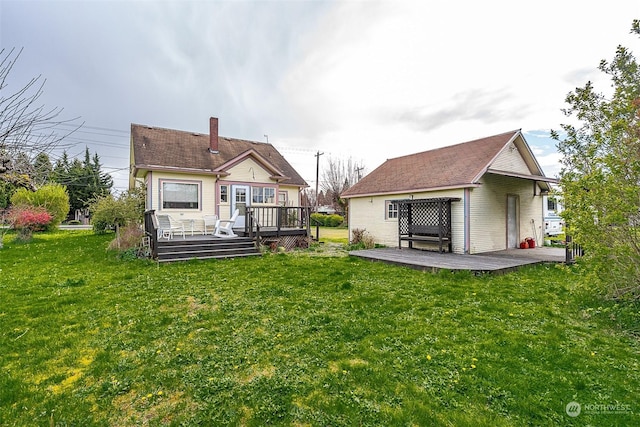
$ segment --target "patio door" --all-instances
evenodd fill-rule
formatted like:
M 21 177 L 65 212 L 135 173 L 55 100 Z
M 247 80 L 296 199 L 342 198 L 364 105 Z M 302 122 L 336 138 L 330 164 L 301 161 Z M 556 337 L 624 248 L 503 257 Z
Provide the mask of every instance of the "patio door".
M 517 195 L 507 195 L 507 215 L 506 219 L 507 231 L 507 248 L 517 248 L 519 241 L 519 205 L 519 200 Z
M 239 215 L 235 223 L 234 228 L 244 228 L 245 224 L 246 209 L 250 204 L 250 187 L 243 185 L 233 185 L 231 188 L 231 211 L 230 216 L 237 208 L 239 211 Z

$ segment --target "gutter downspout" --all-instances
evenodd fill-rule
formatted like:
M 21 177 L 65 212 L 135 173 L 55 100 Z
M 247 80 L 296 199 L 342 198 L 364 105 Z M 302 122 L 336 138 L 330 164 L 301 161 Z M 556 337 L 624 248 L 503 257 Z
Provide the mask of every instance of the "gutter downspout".
M 463 203 L 464 217 L 464 227 L 463 225 L 464 231 L 463 230 L 464 237 L 464 254 L 470 254 L 470 216 L 471 218 L 470 211 L 470 188 L 464 188 L 464 199 Z

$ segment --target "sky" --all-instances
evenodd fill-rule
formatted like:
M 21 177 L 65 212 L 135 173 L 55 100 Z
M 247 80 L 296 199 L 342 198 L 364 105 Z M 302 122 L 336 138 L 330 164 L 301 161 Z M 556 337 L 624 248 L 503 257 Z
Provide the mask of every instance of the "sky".
M 520 129 L 547 176 L 558 175 L 560 157 L 548 132 L 571 120 L 563 115 L 566 94 L 590 81 L 605 94 L 611 83 L 597 68 L 602 59 L 612 59 L 619 44 L 640 53 L 640 40 L 629 33 L 633 19 L 640 19 L 640 1 L 587 2 L 574 0 L 523 2 L 500 0 L 377 0 L 228 0 L 172 1 L 166 0 L 62 1 L 0 0 L 0 49 L 23 49 L 1 96 L 21 88 L 29 79 L 39 76 L 47 81 L 39 101 L 46 106 L 63 108 L 60 118 L 83 123 L 82 128 L 65 140 L 67 154 L 84 158 L 85 148 L 99 155 L 104 171 L 113 175 L 116 191 L 127 189 L 130 129 L 132 123 L 208 134 L 209 117 L 219 117 L 219 135 L 274 144 L 314 189 L 318 151 L 321 171 L 329 160 L 351 160 L 369 173 L 387 159 Z

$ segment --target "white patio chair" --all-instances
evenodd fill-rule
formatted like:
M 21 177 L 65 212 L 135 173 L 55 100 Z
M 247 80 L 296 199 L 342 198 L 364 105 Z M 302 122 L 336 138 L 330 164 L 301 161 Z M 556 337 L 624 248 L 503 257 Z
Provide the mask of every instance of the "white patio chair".
M 183 240 L 185 237 L 185 232 L 183 223 L 174 219 L 169 215 L 156 215 L 158 222 L 158 238 L 164 238 L 171 239 L 175 233 L 182 234 Z
M 207 230 L 209 226 L 210 227 L 212 228 L 210 234 L 214 234 L 216 229 L 216 225 L 218 220 L 218 216 L 216 215 L 205 215 L 203 216 L 204 222 L 204 229 L 203 233 L 204 235 L 208 234 Z
M 232 237 L 237 237 L 232 228 L 236 221 L 239 215 L 239 211 L 237 208 L 229 220 L 217 220 L 214 235 L 217 237 L 229 238 Z

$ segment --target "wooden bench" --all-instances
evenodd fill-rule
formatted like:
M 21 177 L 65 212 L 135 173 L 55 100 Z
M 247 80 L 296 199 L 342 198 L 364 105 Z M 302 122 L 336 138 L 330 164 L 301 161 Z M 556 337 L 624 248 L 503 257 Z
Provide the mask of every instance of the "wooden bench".
M 449 235 L 444 234 L 440 235 L 440 226 L 422 225 L 411 225 L 409 228 L 409 234 L 400 236 L 400 241 L 409 241 L 409 248 L 413 248 L 413 242 L 431 242 L 439 244 L 439 251 L 443 253 L 443 244 L 446 244 L 449 252 L 451 252 L 451 240 Z

